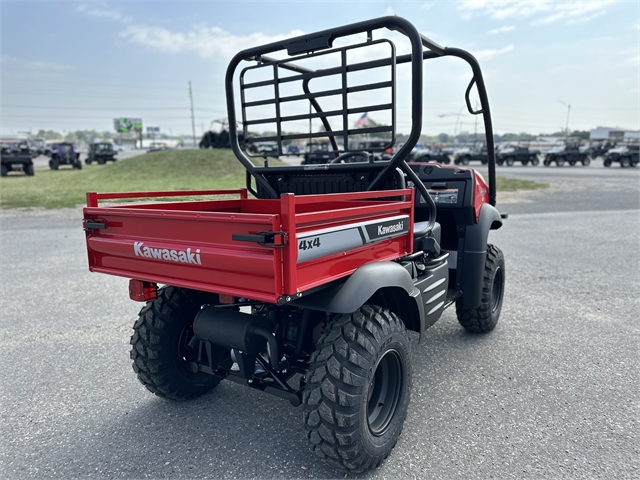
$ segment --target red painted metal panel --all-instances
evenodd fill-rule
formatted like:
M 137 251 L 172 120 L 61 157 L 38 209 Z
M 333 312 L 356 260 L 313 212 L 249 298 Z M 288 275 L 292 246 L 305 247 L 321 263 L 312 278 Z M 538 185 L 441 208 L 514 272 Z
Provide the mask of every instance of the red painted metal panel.
M 245 189 L 228 191 L 144 192 L 104 194 L 87 193 L 88 207 L 84 209 L 85 219 L 105 224 L 106 228 L 91 229 L 86 233 L 90 269 L 94 271 L 275 303 L 284 295 L 293 295 L 349 274 L 365 263 L 395 259 L 411 252 L 413 241 L 413 189 L 387 191 L 301 196 L 286 193 L 277 200 L 247 199 Z M 298 264 L 298 234 L 325 228 L 338 228 L 369 220 L 383 220 L 400 215 L 409 217 L 409 232 L 395 238 L 380 240 L 365 245 Z M 100 200 L 110 199 L 205 195 L 240 195 L 238 200 L 229 199 L 111 206 L 98 206 Z M 282 248 L 250 242 L 232 240 L 232 234 L 254 234 L 259 232 L 283 232 L 285 243 Z

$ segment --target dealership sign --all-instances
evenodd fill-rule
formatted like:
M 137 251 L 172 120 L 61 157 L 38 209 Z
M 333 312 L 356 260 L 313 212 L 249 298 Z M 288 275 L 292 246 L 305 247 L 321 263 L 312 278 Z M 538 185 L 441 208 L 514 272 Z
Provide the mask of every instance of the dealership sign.
M 128 118 L 122 117 L 120 118 L 114 118 L 114 127 L 116 132 L 121 133 L 127 133 L 131 132 L 142 133 L 142 120 L 138 118 Z

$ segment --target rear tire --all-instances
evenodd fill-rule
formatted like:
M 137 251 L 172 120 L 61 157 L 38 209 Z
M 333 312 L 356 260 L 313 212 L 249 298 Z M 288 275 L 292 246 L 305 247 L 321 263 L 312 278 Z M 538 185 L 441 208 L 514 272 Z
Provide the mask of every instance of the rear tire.
M 537 166 L 539 163 L 539 159 L 536 157 L 531 160 L 531 165 L 533 166 Z
M 609 160 L 604 160 L 603 164 L 605 168 L 606 167 L 610 167 L 611 165 L 611 161 Z
M 9 169 L 8 168 L 6 165 L 2 164 L 0 166 L 0 176 L 2 177 L 6 177 L 8 174 Z
M 459 323 L 469 332 L 478 333 L 486 333 L 494 329 L 499 319 L 504 294 L 505 274 L 505 266 L 504 257 L 502 251 L 493 245 L 488 243 L 482 287 L 482 293 L 480 306 L 476 309 L 465 310 L 463 305 L 464 301 L 462 297 L 456 301 L 456 312 Z
M 563 157 L 557 157 L 556 159 L 556 163 L 558 167 L 562 167 L 563 166 L 565 162 L 565 158 Z
M 511 167 L 512 166 L 514 165 L 515 161 L 514 157 L 507 157 L 505 161 L 507 166 Z
M 203 303 L 213 303 L 200 298 L 202 293 L 170 286 L 159 289 L 156 300 L 147 302 L 134 326 L 134 333 L 130 341 L 132 348 L 130 355 L 133 362 L 133 369 L 141 383 L 151 392 L 159 396 L 173 400 L 188 400 L 208 392 L 219 384 L 221 378 L 205 373 L 193 373 L 188 366 L 197 359 L 197 348 L 189 348 L 188 343 L 193 337 L 193 321 Z
M 463 157 L 461 160 L 461 164 L 466 166 L 469 165 L 470 159 L 469 157 Z
M 587 157 L 588 158 L 583 159 L 582 161 L 582 165 L 585 166 L 589 166 L 591 162 L 591 159 Z
M 404 325 L 395 314 L 379 306 L 365 305 L 352 314 L 345 314 L 335 320 L 328 331 L 321 337 L 311 358 L 306 387 L 303 394 L 305 431 L 312 450 L 329 465 L 336 470 L 349 473 L 361 473 L 378 467 L 388 456 L 399 438 L 407 412 L 410 398 L 411 376 L 410 341 Z
M 59 161 L 57 158 L 53 158 L 49 161 L 49 165 L 52 170 L 58 170 L 59 166 Z
M 628 168 L 630 165 L 630 158 L 626 156 L 620 158 L 620 164 L 621 168 Z
M 105 158 L 102 158 L 98 157 L 97 160 L 98 165 L 104 165 L 106 163 L 104 159 Z
M 29 165 L 25 165 L 24 168 L 25 174 L 28 176 L 34 176 L 34 168 L 33 164 Z

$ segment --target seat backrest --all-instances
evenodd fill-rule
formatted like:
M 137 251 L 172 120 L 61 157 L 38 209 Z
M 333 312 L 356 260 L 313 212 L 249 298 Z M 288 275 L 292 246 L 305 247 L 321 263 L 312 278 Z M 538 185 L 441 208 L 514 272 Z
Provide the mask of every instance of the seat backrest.
M 335 164 L 313 165 L 282 167 L 256 168 L 256 172 L 262 174 L 274 190 L 278 196 L 284 193 L 292 193 L 299 195 L 342 193 L 366 191 L 369 186 L 387 163 L 373 163 L 363 165 Z M 405 188 L 405 175 L 398 170 L 395 175 L 390 175 L 380 190 L 391 190 Z M 259 198 L 270 198 L 259 184 L 257 192 Z

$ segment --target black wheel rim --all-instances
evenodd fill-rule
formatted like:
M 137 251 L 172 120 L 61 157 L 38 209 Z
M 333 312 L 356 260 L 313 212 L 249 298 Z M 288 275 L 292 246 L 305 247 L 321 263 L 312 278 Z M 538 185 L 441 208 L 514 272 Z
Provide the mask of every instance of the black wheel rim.
M 182 368 L 190 372 L 191 372 L 190 365 L 198 360 L 198 350 L 188 346 L 194 336 L 193 327 L 193 322 L 191 322 L 184 326 L 178 339 L 177 346 L 177 352 L 178 362 Z
M 367 411 L 367 419 L 369 428 L 372 434 L 376 436 L 381 436 L 387 431 L 394 417 L 398 407 L 403 387 L 404 370 L 401 358 L 397 351 L 393 350 L 388 350 L 380 359 L 376 367 L 372 382 L 369 388 Z
M 491 310 L 493 314 L 499 307 L 501 303 L 502 298 L 503 280 L 502 270 L 498 267 L 495 273 L 492 287 L 491 300 Z

